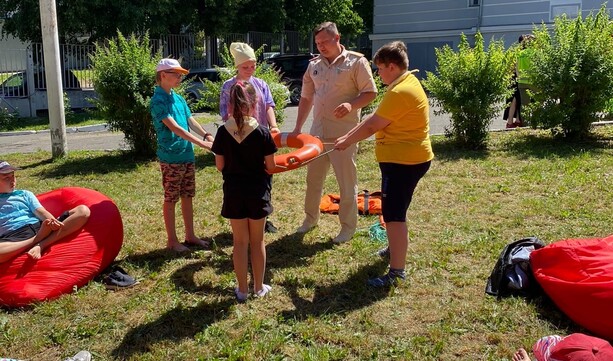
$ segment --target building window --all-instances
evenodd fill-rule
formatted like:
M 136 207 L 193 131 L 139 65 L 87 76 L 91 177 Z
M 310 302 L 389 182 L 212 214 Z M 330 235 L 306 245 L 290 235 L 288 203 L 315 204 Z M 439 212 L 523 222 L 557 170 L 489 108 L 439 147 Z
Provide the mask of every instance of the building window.
M 552 23 L 557 16 L 565 15 L 569 18 L 575 18 L 579 16 L 581 11 L 581 1 L 575 0 L 550 0 L 550 20 Z
M 468 3 L 469 3 L 469 7 L 481 6 L 480 5 L 480 0 L 469 0 Z

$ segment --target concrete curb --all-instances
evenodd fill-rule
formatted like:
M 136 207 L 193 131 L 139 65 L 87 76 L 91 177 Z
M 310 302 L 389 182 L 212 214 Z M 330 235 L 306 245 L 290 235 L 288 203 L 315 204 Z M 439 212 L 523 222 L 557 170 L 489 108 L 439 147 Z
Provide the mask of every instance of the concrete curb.
M 109 131 L 108 124 L 104 123 L 102 124 L 98 124 L 79 127 L 66 127 L 66 133 L 91 132 Z M 42 133 L 47 133 L 51 131 L 48 129 L 44 129 L 42 130 L 16 131 L 4 132 L 0 132 L 0 136 L 14 136 L 35 134 Z

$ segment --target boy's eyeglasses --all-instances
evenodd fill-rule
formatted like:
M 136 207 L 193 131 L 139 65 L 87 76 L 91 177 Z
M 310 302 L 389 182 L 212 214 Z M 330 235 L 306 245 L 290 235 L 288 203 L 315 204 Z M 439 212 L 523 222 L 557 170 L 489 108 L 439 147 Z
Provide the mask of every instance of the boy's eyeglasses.
M 173 75 L 177 78 L 181 78 L 180 79 L 184 78 L 184 75 L 176 72 L 168 71 L 163 72 L 167 74 L 171 74 Z

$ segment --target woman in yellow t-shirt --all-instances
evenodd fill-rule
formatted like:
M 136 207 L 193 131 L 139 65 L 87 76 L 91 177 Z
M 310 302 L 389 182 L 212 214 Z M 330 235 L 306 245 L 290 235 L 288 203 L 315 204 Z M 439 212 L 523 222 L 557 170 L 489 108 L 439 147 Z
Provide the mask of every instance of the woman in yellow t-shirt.
M 405 279 L 405 267 L 408 242 L 408 231 L 406 223 L 406 214 L 416 187 L 419 181 L 427 172 L 434 156 L 432 150 L 429 135 L 429 105 L 427 97 L 419 81 L 408 69 L 408 58 L 406 45 L 398 40 L 382 46 L 376 53 L 373 59 L 378 68 L 381 80 L 389 86 L 380 104 L 375 112 L 347 133 L 336 140 L 335 149 L 344 150 L 349 146 L 374 134 L 376 139 L 375 151 L 382 175 L 382 211 L 389 243 L 388 247 L 378 252 L 380 256 L 390 256 L 390 269 L 386 275 L 368 280 L 369 285 L 376 287 L 390 286 Z

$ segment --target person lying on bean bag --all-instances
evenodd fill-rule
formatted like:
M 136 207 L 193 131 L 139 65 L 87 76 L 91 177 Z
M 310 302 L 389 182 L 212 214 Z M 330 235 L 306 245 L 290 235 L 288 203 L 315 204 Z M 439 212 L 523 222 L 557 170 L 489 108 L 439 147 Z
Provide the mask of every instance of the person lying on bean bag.
M 54 243 L 82 228 L 90 217 L 90 209 L 84 205 L 79 205 L 71 209 L 66 210 L 57 218 L 44 208 L 32 192 L 25 190 L 15 190 L 16 182 L 15 171 L 21 168 L 11 166 L 7 161 L 0 161 L 0 263 L 5 262 L 25 252 L 34 260 L 40 259 L 46 249 Z

